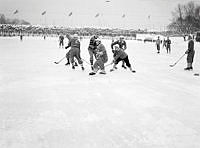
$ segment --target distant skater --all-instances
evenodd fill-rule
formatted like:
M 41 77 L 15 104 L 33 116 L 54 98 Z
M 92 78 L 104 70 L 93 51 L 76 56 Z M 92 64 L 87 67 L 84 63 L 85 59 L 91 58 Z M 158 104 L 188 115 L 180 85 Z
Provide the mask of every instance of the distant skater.
M 163 48 L 166 48 L 166 41 L 164 37 L 163 42 Z
M 168 54 L 169 53 L 170 55 L 171 51 L 171 41 L 168 36 L 166 42 L 165 40 L 166 44 L 166 49 Z
M 20 41 L 23 41 L 23 35 L 21 33 L 20 37 Z
M 64 46 L 64 37 L 65 36 L 61 35 L 59 37 L 59 48 L 63 48 Z
M 160 47 L 161 41 L 159 35 L 156 41 L 157 52 L 159 55 L 160 51 Z

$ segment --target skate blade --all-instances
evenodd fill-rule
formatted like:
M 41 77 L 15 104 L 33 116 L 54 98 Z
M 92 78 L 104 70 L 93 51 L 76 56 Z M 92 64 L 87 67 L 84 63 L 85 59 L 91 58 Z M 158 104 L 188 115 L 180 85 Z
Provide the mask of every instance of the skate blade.
M 101 72 L 98 73 L 101 74 L 105 74 L 107 73 Z
M 97 73 L 92 72 L 90 73 L 88 74 L 90 75 L 95 75 Z

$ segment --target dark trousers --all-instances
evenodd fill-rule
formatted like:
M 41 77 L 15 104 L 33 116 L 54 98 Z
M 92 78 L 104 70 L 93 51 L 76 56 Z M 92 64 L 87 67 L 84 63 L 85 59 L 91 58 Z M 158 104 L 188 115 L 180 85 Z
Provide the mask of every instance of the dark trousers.
M 159 53 L 160 51 L 160 46 L 161 45 L 157 44 L 157 49 Z
M 116 66 L 120 61 L 124 61 L 126 64 L 126 66 L 130 68 L 131 66 L 131 64 L 130 64 L 128 56 L 125 57 L 127 58 L 122 59 L 119 57 L 115 62 Z
M 91 65 L 93 65 L 94 57 L 96 58 L 96 54 L 94 49 L 88 48 L 89 55 L 90 57 L 90 61 Z
M 59 44 L 60 48 L 62 46 L 63 47 L 64 46 L 64 42 L 62 41 L 60 41 Z
M 191 51 L 193 52 L 189 52 L 187 56 L 187 63 L 193 63 L 193 62 L 195 51 Z
M 171 53 L 171 49 L 170 45 L 167 45 L 166 47 L 167 53 Z
M 81 59 L 80 53 L 80 49 L 76 48 L 71 48 L 70 53 L 70 57 L 71 63 L 74 63 L 74 58 L 76 58 L 77 59 L 79 64 L 82 64 L 83 63 Z

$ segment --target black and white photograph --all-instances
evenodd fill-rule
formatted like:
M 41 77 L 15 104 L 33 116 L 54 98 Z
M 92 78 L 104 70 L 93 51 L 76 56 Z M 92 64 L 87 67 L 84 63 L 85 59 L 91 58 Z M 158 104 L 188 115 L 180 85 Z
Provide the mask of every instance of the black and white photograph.
M 0 0 L 0 148 L 200 148 L 200 22 L 200 0 Z

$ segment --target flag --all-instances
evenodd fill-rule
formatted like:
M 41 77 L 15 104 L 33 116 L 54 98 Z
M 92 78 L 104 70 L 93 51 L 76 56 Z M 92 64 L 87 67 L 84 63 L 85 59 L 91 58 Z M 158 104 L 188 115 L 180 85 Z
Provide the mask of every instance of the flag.
M 98 12 L 95 16 L 96 19 L 99 15 L 99 14 Z
M 72 16 L 72 12 L 70 12 L 68 16 Z
M 44 11 L 44 13 L 43 11 L 41 15 L 45 15 L 46 13 L 46 11 Z
M 123 13 L 122 18 L 125 18 L 125 14 L 124 15 Z
M 16 14 L 20 11 L 17 10 L 12 14 Z

